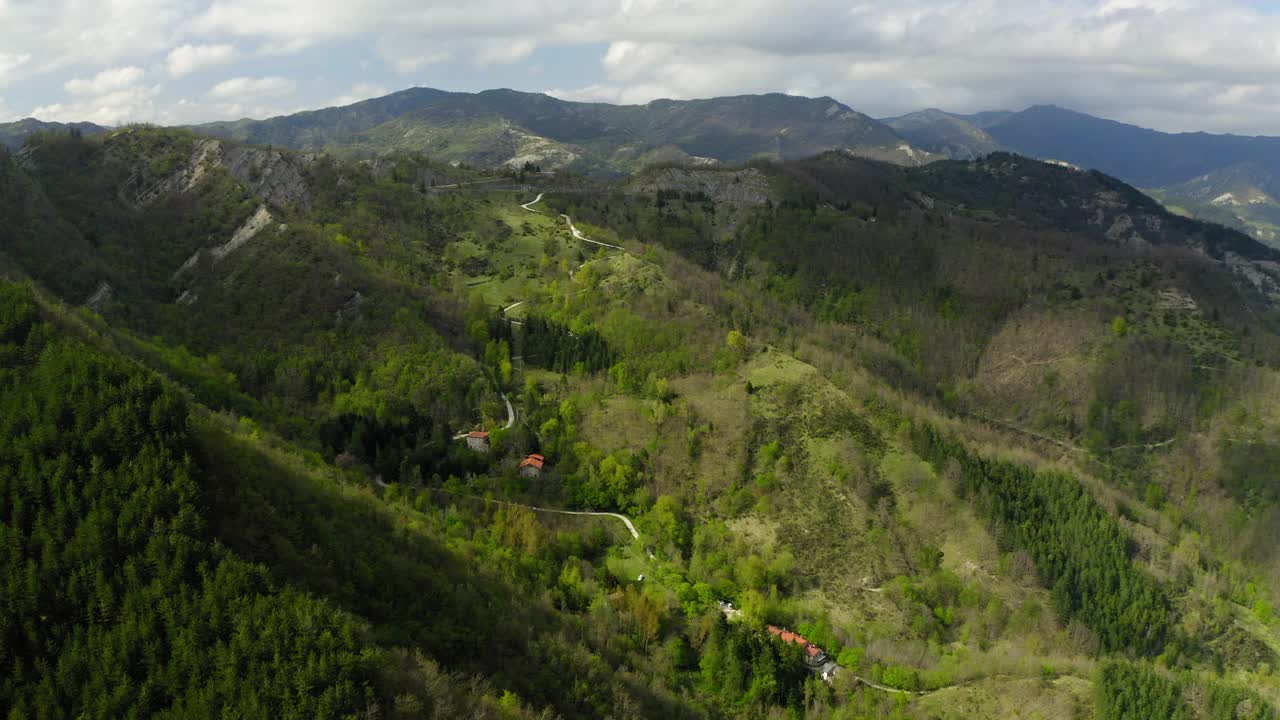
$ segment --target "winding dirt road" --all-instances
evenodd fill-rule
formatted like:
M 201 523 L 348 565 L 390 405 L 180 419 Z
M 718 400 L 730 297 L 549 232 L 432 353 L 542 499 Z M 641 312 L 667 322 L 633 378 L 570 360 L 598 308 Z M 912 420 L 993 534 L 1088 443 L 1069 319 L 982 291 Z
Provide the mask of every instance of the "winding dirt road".
M 485 502 L 513 507 L 518 507 L 540 512 L 567 515 L 603 517 L 610 517 L 615 518 L 623 522 L 634 540 L 640 540 L 640 535 L 631 520 L 622 514 L 607 512 L 594 512 L 561 510 L 541 507 L 454 492 L 441 488 L 434 488 L 434 490 L 456 496 Z
M 619 246 L 593 240 L 588 238 L 581 233 L 574 225 L 571 219 L 568 215 L 562 214 L 559 216 L 566 221 L 571 231 L 574 238 L 584 242 L 618 250 L 625 252 L 625 248 Z
M 540 213 L 540 211 L 532 208 L 531 206 L 536 204 L 541 201 L 545 193 L 539 193 L 536 198 L 532 201 L 526 204 L 519 206 L 528 211 L 536 213 Z

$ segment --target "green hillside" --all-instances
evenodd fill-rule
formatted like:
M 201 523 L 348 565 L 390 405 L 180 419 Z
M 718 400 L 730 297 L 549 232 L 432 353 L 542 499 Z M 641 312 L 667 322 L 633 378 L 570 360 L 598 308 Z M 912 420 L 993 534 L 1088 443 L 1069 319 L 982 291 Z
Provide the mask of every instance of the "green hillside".
M 1006 155 L 909 168 L 836 153 L 723 167 L 664 163 L 622 179 L 454 168 L 440 156 L 401 151 L 364 162 L 278 148 L 336 143 L 315 133 L 340 121 L 326 115 L 312 124 L 237 126 L 256 146 L 174 130 L 129 128 L 99 136 L 40 134 L 18 155 L 0 151 L 0 210 L 8 220 L 0 250 L 0 422 L 13 442 L 0 448 L 5 547 L 0 702 L 13 717 L 384 717 L 1271 718 L 1280 699 L 1275 467 L 1280 449 L 1276 252 L 1236 232 L 1178 217 L 1119 180 Z M 756 157 L 751 133 L 711 133 L 706 118 L 723 111 L 758 129 L 794 107 L 779 95 L 755 119 L 740 105 L 672 104 L 663 123 L 606 115 L 577 117 L 575 148 L 610 146 L 610 132 L 682 133 L 684 153 Z M 343 131 L 363 135 L 411 111 L 374 100 Z M 564 107 L 551 99 L 518 122 L 540 138 Z M 500 152 L 485 133 L 431 140 L 473 152 Z M 813 662 L 777 628 L 798 632 L 830 660 Z

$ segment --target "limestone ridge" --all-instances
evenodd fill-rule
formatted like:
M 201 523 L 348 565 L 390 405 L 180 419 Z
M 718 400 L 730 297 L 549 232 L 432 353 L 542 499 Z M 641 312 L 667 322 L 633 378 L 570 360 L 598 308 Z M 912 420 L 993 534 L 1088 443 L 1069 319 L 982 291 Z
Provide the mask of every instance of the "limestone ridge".
M 135 207 L 142 207 L 174 194 L 190 193 L 216 168 L 224 169 L 254 195 L 269 205 L 282 209 L 296 204 L 305 209 L 310 209 L 311 199 L 303 172 L 316 160 L 317 155 L 287 153 L 267 148 L 248 147 L 213 139 L 178 138 L 161 134 L 162 144 L 141 148 L 134 142 L 138 130 L 125 129 L 111 135 L 105 140 L 108 157 L 132 165 L 134 171 L 120 187 L 120 199 Z M 156 134 L 147 134 L 147 138 L 155 138 Z

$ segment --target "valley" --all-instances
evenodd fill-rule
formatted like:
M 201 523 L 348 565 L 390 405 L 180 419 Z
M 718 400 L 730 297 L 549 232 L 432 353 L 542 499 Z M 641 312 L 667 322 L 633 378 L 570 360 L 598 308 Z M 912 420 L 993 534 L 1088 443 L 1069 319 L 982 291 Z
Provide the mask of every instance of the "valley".
M 1234 230 L 1178 216 L 1118 179 L 999 152 L 920 165 L 880 152 L 828 148 L 822 137 L 762 157 L 755 139 L 708 165 L 710 140 L 689 141 L 672 160 L 646 167 L 580 138 L 642 126 L 639 110 L 594 108 L 572 144 L 538 124 L 565 106 L 517 97 L 527 128 L 601 164 L 484 163 L 456 137 L 370 155 L 356 151 L 390 121 L 364 107 L 356 140 L 297 121 L 187 129 L 132 127 L 91 135 L 50 128 L 1 153 L 0 380 L 4 385 L 7 604 L 1 696 L 18 717 L 235 714 L 292 717 L 525 717 L 1272 718 L 1280 701 L 1276 461 L 1280 439 L 1280 253 Z M 843 668 L 827 681 L 804 665 L 801 646 L 773 638 L 767 626 L 791 628 Z M 494 107 L 503 96 L 428 97 L 428 115 L 449 102 Z M 483 453 L 466 442 L 469 432 L 486 433 Z M 232 678 L 269 678 L 245 692 Z

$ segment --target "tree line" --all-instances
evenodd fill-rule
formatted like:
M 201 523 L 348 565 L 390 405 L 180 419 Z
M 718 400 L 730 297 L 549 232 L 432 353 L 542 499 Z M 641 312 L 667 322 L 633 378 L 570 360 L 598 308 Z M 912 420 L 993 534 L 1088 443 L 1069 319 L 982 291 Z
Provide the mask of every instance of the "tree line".
M 1145 665 L 1112 659 L 1102 664 L 1097 671 L 1098 720 L 1274 720 L 1277 716 L 1274 708 L 1253 691 L 1199 678 L 1188 673 L 1167 674 Z
M 562 373 L 581 371 L 594 373 L 612 367 L 616 361 L 615 354 L 601 334 L 593 328 L 587 328 L 577 333 L 571 332 L 570 328 L 556 321 L 536 315 L 530 315 L 517 325 L 495 315 L 489 322 L 490 337 L 496 340 L 506 340 L 511 348 L 518 348 L 526 363 Z
M 1154 656 L 1166 650 L 1166 643 L 1173 640 L 1172 607 L 1165 590 L 1157 581 L 1133 565 L 1128 535 L 1076 478 L 1061 472 L 1037 472 L 1028 467 L 1005 461 L 984 459 L 969 451 L 961 441 L 946 436 L 927 423 L 915 428 L 916 451 L 940 469 L 953 462 L 959 466 L 958 494 L 970 500 L 993 527 L 994 536 L 1004 549 L 1022 549 L 1032 557 L 1044 585 L 1050 589 L 1054 607 L 1062 621 L 1079 620 L 1094 631 L 1107 651 L 1133 651 Z

